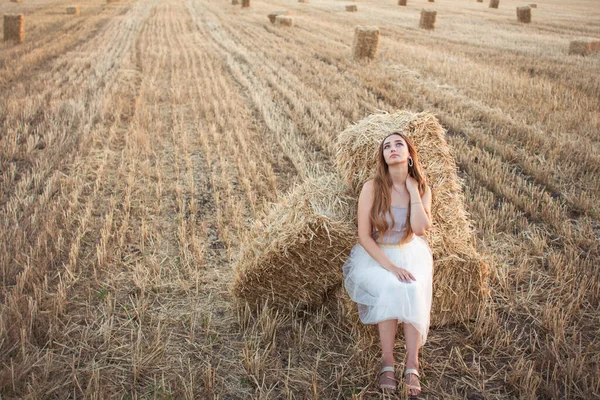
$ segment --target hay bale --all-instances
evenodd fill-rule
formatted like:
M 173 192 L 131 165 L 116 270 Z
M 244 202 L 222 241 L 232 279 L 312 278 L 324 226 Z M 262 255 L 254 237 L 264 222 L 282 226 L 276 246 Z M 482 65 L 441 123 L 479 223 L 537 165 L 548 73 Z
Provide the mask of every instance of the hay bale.
M 407 6 L 407 0 L 398 0 L 398 5 L 401 6 Z
M 289 308 L 319 306 L 326 300 L 328 294 L 341 286 L 342 278 L 341 268 L 357 238 L 357 229 L 354 223 L 356 217 L 357 199 L 345 194 L 347 187 L 339 175 L 327 175 L 317 179 L 311 178 L 297 186 L 278 203 L 272 206 L 265 218 L 261 221 L 257 221 L 242 240 L 240 256 L 235 266 L 236 278 L 232 287 L 232 292 L 238 299 L 248 302 L 254 309 L 268 300 L 271 306 Z
M 106 0 L 106 3 L 111 3 L 116 2 L 119 0 Z
M 361 59 L 368 58 L 373 59 L 375 56 L 378 48 L 380 31 L 378 27 L 374 26 L 356 26 L 353 42 L 353 57 L 356 59 Z
M 432 2 L 431 3 L 435 2 L 435 0 L 428 0 L 428 2 Z
M 490 0 L 489 4 L 489 8 L 493 8 L 497 9 L 499 6 L 499 0 Z
M 600 51 L 600 40 L 594 39 L 584 38 L 580 38 L 571 41 L 569 47 L 568 54 L 582 55 L 584 56 L 592 54 Z
M 298 0 L 299 3 L 307 3 L 310 1 L 308 0 Z
M 22 3 L 22 0 L 10 0 L 11 2 L 16 3 Z
M 483 0 L 475 0 L 479 3 L 483 3 Z
M 355 12 L 359 11 L 357 9 L 357 5 L 346 5 L 345 8 L 347 12 Z
M 450 323 L 463 322 L 474 318 L 479 307 L 487 295 L 486 277 L 488 273 L 488 266 L 477 252 L 475 246 L 475 237 L 465 207 L 461 181 L 456 172 L 457 168 L 450 149 L 446 142 L 444 129 L 433 115 L 428 113 L 414 113 L 407 111 L 398 111 L 391 114 L 384 113 L 372 115 L 345 129 L 337 138 L 336 167 L 348 185 L 352 196 L 358 197 L 363 184 L 374 176 L 378 144 L 388 134 L 395 131 L 403 132 L 412 139 L 418 151 L 423 171 L 432 190 L 432 218 L 433 226 L 424 236 L 432 250 L 434 261 L 432 325 L 439 326 Z
M 287 16 L 283 15 L 279 15 L 275 17 L 276 25 L 281 26 L 286 26 L 290 27 L 293 26 L 293 21 L 292 17 Z
M 533 8 L 537 8 L 537 4 L 535 3 L 531 3 L 533 4 L 529 4 L 529 7 Z
M 278 15 L 287 15 L 289 11 L 285 10 L 281 10 L 279 11 L 275 11 L 268 14 L 268 19 L 269 17 L 270 22 L 274 24 Z
M 70 15 L 78 15 L 80 14 L 80 10 L 79 6 L 69 6 L 71 7 L 67 7 L 66 12 Z
M 5 41 L 11 40 L 20 43 L 23 41 L 24 35 L 24 18 L 23 14 L 5 14 L 3 22 L 3 35 Z
M 242 6 L 242 8 L 246 8 L 250 7 L 250 0 L 242 0 L 241 8 Z
M 423 9 L 422 11 L 421 9 L 421 16 L 420 20 L 419 25 L 420 28 L 430 30 L 434 29 L 434 27 L 436 19 L 437 11 L 431 10 L 427 10 Z
M 531 8 L 528 6 L 524 6 L 522 7 L 517 7 L 517 20 L 520 22 L 526 23 L 530 23 L 531 21 Z
M 232 5 L 237 5 L 241 4 L 239 2 L 239 0 L 232 0 Z

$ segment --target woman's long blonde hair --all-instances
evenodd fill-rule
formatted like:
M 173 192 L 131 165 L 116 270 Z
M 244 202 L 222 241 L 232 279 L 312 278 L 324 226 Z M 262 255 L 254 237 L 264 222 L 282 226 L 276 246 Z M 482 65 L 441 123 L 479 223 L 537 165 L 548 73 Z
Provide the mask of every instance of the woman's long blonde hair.
M 373 231 L 384 233 L 391 229 L 385 217 L 386 212 L 390 214 L 392 222 L 392 227 L 395 222 L 393 214 L 391 212 L 391 199 L 392 181 L 388 166 L 383 155 L 384 142 L 389 136 L 398 135 L 404 139 L 408 148 L 410 157 L 412 157 L 413 165 L 408 167 L 408 175 L 414 178 L 417 182 L 420 196 L 424 194 L 427 184 L 424 176 L 421 171 L 421 167 L 415 147 L 411 140 L 405 135 L 399 132 L 393 132 L 388 135 L 381 141 L 378 151 L 378 163 L 374 180 L 374 199 L 371 211 L 370 218 Z M 412 238 L 413 232 L 410 223 L 411 206 L 409 201 L 406 223 L 406 234 L 398 244 L 404 244 Z

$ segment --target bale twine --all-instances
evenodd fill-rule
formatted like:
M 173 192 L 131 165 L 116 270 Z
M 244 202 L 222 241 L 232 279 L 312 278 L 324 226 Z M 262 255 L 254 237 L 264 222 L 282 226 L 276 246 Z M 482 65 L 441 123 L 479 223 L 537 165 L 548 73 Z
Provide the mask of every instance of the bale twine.
M 346 5 L 345 8 L 347 12 L 355 12 L 359 11 L 357 9 L 357 5 Z
M 290 27 L 293 26 L 293 21 L 292 17 L 287 16 L 283 15 L 279 15 L 275 17 L 276 25 L 281 26 L 286 26 Z
M 242 8 L 246 8 L 250 7 L 250 0 L 242 0 L 241 8 L 242 6 Z
M 493 8 L 497 9 L 499 6 L 499 0 L 490 0 L 489 4 L 489 8 Z
M 401 6 L 407 6 L 407 0 L 398 0 L 398 5 Z
M 533 4 L 529 4 L 529 7 L 533 8 L 537 8 L 537 4 L 535 3 L 531 3 Z
M 279 15 L 284 15 L 288 14 L 288 11 L 286 10 L 278 10 L 280 11 L 275 11 L 268 14 L 268 17 L 271 23 L 275 23 L 276 17 Z
M 356 26 L 353 42 L 353 57 L 357 59 L 371 58 L 369 59 L 374 59 L 378 48 L 380 31 L 378 27 L 374 26 Z
M 297 186 L 278 203 L 272 206 L 263 220 L 257 221 L 242 240 L 240 256 L 235 266 L 236 276 L 231 292 L 239 299 L 248 302 L 254 309 L 267 301 L 272 306 L 292 309 L 321 306 L 326 300 L 329 293 L 340 288 L 342 280 L 341 266 L 348 256 L 351 248 L 356 242 L 357 228 L 354 222 L 356 218 L 357 200 L 346 194 L 347 187 L 339 175 L 332 174 L 317 178 L 309 178 L 302 184 Z
M 432 228 L 428 230 L 424 236 L 432 250 L 434 260 L 433 301 L 431 317 L 432 325 L 439 326 L 451 323 L 464 322 L 475 317 L 478 309 L 487 295 L 486 277 L 488 273 L 488 266 L 481 255 L 477 253 L 474 241 L 475 237 L 465 207 L 461 180 L 456 174 L 457 167 L 450 149 L 446 142 L 444 129 L 433 115 L 425 112 L 417 113 L 406 111 L 398 111 L 391 114 L 384 113 L 372 115 L 345 129 L 338 137 L 337 142 L 336 167 L 348 185 L 353 196 L 358 197 L 363 184 L 374 175 L 378 145 L 387 134 L 397 131 L 407 134 L 413 141 L 418 151 L 423 171 L 432 192 Z M 352 313 L 354 320 L 359 319 L 354 305 Z
M 530 23 L 531 21 L 531 8 L 528 6 L 524 6 L 522 7 L 517 7 L 517 20 L 520 22 L 526 23 Z
M 420 20 L 419 25 L 420 28 L 430 30 L 434 29 L 434 27 L 436 19 L 437 11 L 431 10 L 427 10 L 423 9 L 421 12 L 421 16 Z
M 5 14 L 3 22 L 3 35 L 5 41 L 11 40 L 20 43 L 23 41 L 24 35 L 24 18 L 23 14 Z
M 579 38 L 571 41 L 569 47 L 568 54 L 582 55 L 584 56 L 592 54 L 600 51 L 600 40 L 594 39 L 583 38 Z
M 66 12 L 71 15 L 78 15 L 80 14 L 80 10 L 79 6 L 69 6 L 71 7 L 67 7 Z

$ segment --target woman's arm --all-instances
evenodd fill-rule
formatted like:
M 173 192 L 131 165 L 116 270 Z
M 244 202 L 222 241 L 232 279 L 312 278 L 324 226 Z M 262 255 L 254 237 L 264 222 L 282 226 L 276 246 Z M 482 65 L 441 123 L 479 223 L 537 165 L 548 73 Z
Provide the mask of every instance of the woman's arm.
M 389 258 L 377 244 L 371 236 L 372 228 L 370 218 L 370 214 L 373 203 L 373 181 L 371 180 L 364 183 L 358 202 L 358 241 L 371 256 L 376 261 L 384 268 L 391 271 L 394 265 Z
M 413 231 L 416 235 L 422 236 L 432 226 L 431 215 L 431 203 L 432 197 L 430 188 L 427 185 L 425 193 L 421 197 L 417 188 L 409 190 L 410 195 L 411 209 L 410 223 Z

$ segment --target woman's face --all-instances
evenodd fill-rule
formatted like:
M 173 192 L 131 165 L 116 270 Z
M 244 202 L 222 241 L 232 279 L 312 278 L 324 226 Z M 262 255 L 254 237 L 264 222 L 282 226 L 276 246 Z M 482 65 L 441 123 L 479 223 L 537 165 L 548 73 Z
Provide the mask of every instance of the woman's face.
M 387 137 L 384 142 L 383 147 L 383 153 L 386 163 L 390 166 L 397 164 L 406 163 L 410 155 L 407 145 L 405 141 L 400 135 L 395 134 Z

